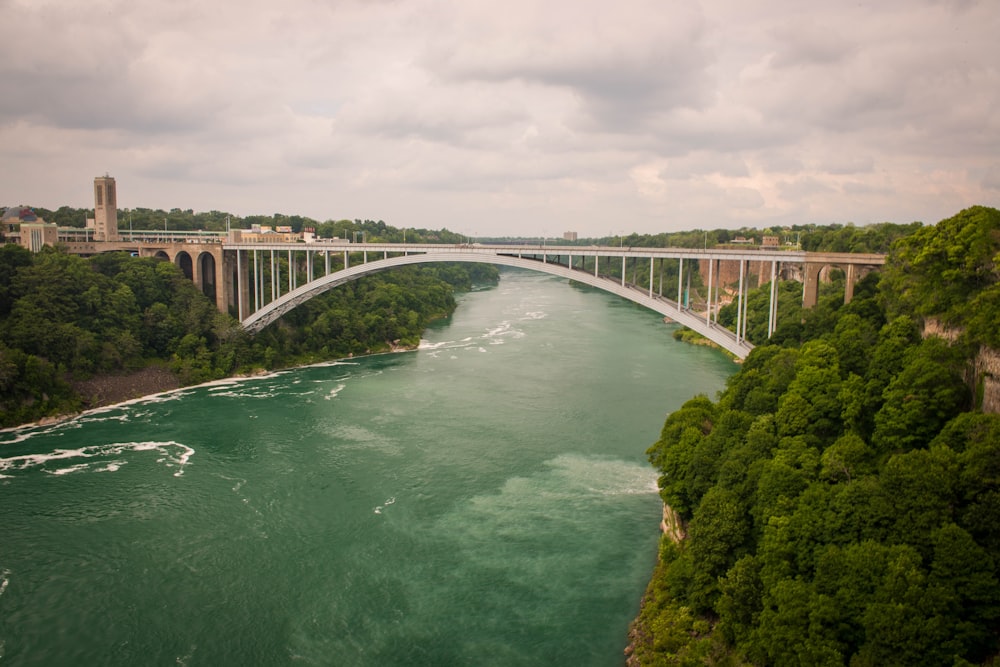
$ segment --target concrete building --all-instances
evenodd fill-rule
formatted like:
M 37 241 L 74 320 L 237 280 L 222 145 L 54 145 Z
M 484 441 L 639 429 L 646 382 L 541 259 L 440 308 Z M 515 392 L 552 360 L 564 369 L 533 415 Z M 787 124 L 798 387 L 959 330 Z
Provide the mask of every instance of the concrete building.
M 95 204 L 95 232 L 94 239 L 98 241 L 119 241 L 117 214 L 116 184 L 114 178 L 106 174 L 102 177 L 95 177 L 94 182 Z
M 53 245 L 57 242 L 58 234 L 57 225 L 38 217 L 30 207 L 22 206 L 10 207 L 4 212 L 1 225 L 2 233 L 5 242 L 16 243 L 33 252 L 39 252 L 44 245 Z

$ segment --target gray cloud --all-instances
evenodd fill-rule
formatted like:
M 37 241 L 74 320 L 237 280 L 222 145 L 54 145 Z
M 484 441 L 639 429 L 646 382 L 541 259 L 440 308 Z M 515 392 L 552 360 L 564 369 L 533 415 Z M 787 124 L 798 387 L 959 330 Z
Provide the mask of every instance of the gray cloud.
M 666 5 L 658 0 L 487 3 L 481 0 L 287 0 L 279 5 L 261 0 L 81 3 L 53 0 L 42 3 L 0 3 L 6 49 L 1 63 L 0 134 L 6 160 L 18 160 L 2 196 L 10 203 L 87 206 L 92 176 L 107 171 L 118 177 L 121 204 L 272 213 L 280 210 L 318 217 L 381 217 L 395 225 L 457 228 L 472 234 L 515 234 L 574 229 L 585 235 L 698 227 L 807 222 L 935 221 L 971 204 L 1000 205 L 996 156 L 1000 150 L 1000 15 L 988 0 L 891 0 L 871 5 L 807 5 L 791 0 L 714 0 Z

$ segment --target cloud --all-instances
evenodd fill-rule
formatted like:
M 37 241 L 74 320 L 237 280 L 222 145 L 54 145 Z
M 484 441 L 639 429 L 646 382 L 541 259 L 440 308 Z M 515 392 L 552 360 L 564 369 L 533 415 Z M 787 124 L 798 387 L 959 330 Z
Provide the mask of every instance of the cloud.
M 935 221 L 971 204 L 997 205 L 1000 140 L 1000 15 L 989 1 L 888 0 L 871 5 L 805 5 L 791 0 L 664 2 L 653 0 L 488 3 L 482 0 L 323 0 L 172 2 L 9 0 L 0 3 L 6 50 L 0 65 L 0 141 L 17 167 L 6 183 L 3 198 L 42 206 L 89 205 L 91 177 L 108 172 L 117 177 L 122 205 L 228 210 L 238 214 L 285 212 L 323 218 L 379 218 L 400 226 L 450 227 L 481 235 L 576 229 L 583 235 L 602 235 L 625 224 L 635 231 L 803 222 Z

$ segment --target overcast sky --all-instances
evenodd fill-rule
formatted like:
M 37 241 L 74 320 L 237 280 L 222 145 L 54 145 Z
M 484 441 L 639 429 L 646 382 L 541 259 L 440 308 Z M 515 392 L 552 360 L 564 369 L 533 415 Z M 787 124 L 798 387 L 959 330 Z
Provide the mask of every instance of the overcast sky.
M 573 229 L 582 236 L 801 223 L 935 222 L 973 204 L 1000 206 L 1000 4 L 995 0 L 876 0 L 844 3 L 795 0 L 166 0 L 0 0 L 4 47 L 0 65 L 1 205 L 93 206 L 92 178 L 108 173 L 118 179 L 119 207 L 217 209 L 241 215 L 283 213 L 323 219 L 372 218 L 400 227 L 447 228 L 472 235 L 558 235 Z

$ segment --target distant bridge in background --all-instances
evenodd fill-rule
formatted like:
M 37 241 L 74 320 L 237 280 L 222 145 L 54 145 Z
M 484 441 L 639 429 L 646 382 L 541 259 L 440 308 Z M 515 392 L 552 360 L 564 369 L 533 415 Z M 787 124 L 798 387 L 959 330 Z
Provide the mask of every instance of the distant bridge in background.
M 120 250 L 141 256 L 158 257 L 175 263 L 224 312 L 234 312 L 248 331 L 256 333 L 297 306 L 319 294 L 363 276 L 401 266 L 447 262 L 471 262 L 529 269 L 577 281 L 631 300 L 705 336 L 739 358 L 745 358 L 753 347 L 746 337 L 748 295 L 752 273 L 760 284 L 771 282 L 767 334 L 772 335 L 777 323 L 777 277 L 795 278 L 803 282 L 803 306 L 812 307 L 817 301 L 819 284 L 826 270 L 839 267 L 846 276 L 845 301 L 851 301 L 856 281 L 885 263 L 885 255 L 850 253 L 814 253 L 773 247 L 721 248 L 637 248 L 607 246 L 349 243 L 345 241 L 291 242 L 248 242 L 241 239 L 241 229 L 230 233 L 138 232 L 122 232 L 116 241 L 98 241 L 91 238 L 59 238 L 70 252 L 87 255 Z M 696 311 L 686 295 L 696 261 L 707 290 Z M 734 301 L 738 304 L 735 332 L 716 323 L 720 305 Z M 665 263 L 677 263 L 677 298 L 663 293 L 662 278 Z M 620 266 L 620 276 L 611 276 L 609 270 Z M 633 275 L 629 282 L 626 267 Z

